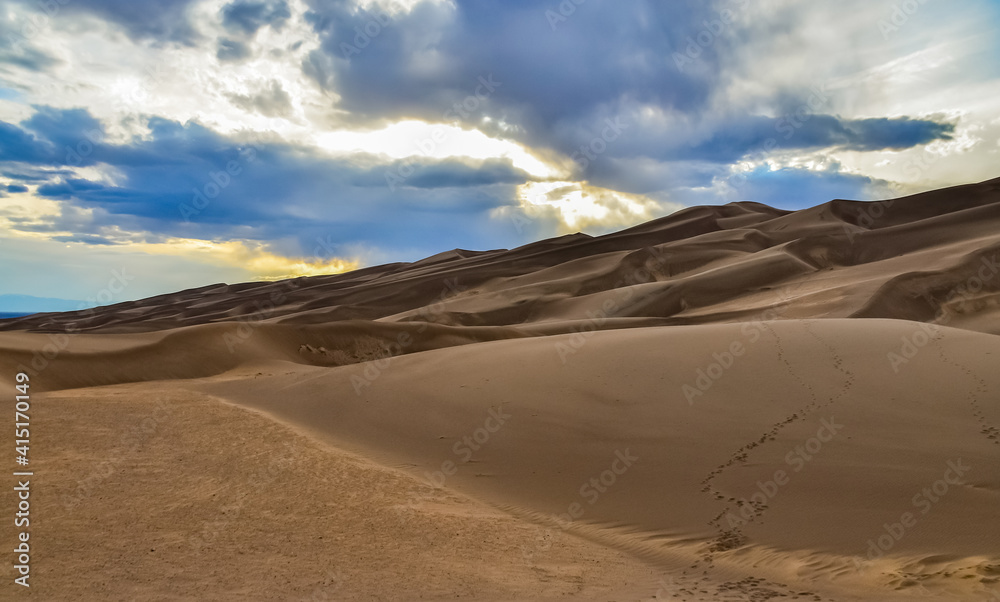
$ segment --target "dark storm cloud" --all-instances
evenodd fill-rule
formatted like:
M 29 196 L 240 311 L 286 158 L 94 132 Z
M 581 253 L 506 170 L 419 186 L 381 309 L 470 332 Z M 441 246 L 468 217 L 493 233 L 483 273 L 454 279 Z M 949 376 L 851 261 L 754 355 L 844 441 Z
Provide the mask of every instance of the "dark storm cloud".
M 617 104 L 622 98 L 690 110 L 704 103 L 710 91 L 713 49 L 705 50 L 709 74 L 678 71 L 671 55 L 712 11 L 704 2 L 634 2 L 625 11 L 620 3 L 596 0 L 577 6 L 574 13 L 553 28 L 545 12 L 558 5 L 526 1 L 458 0 L 453 4 L 420 2 L 408 14 L 358 11 L 351 2 L 336 0 L 310 0 L 307 17 L 322 39 L 322 49 L 304 65 L 305 72 L 324 86 L 336 85 L 342 107 L 359 117 L 370 119 L 415 116 L 439 120 L 443 112 L 475 90 L 479 77 L 491 74 L 503 84 L 468 120 L 478 122 L 483 115 L 510 120 L 527 130 L 544 132 L 561 121 L 573 121 L 601 106 Z
M 777 119 L 746 113 L 718 115 L 712 107 L 712 95 L 725 85 L 728 65 L 724 53 L 738 51 L 732 45 L 750 43 L 741 37 L 738 18 L 708 45 L 694 42 L 726 8 L 739 11 L 740 2 L 631 2 L 627 7 L 609 0 L 590 0 L 584 3 L 555 3 L 489 0 L 457 0 L 452 3 L 420 2 L 408 12 L 363 11 L 347 0 L 309 0 L 307 17 L 323 42 L 302 65 L 305 74 L 340 96 L 340 107 L 350 112 L 351 120 L 390 120 L 412 116 L 438 122 L 459 119 L 495 136 L 515 139 L 531 147 L 553 149 L 577 161 L 578 176 L 600 184 L 615 159 L 731 163 L 751 154 L 784 149 L 898 150 L 950 137 L 955 125 L 907 118 L 851 120 L 821 113 L 829 100 L 823 90 L 779 90 L 773 107 L 789 107 L 788 115 Z M 648 106 L 676 117 L 668 123 L 645 123 L 643 115 Z M 698 58 L 679 68 L 675 53 L 689 54 L 694 43 Z M 776 23 L 796 17 L 792 10 L 775 16 Z M 484 77 L 496 84 L 483 88 Z
M 951 139 L 955 128 L 954 124 L 906 118 L 893 119 L 885 118 L 879 118 L 844 122 L 845 136 L 847 140 L 844 146 L 849 149 L 863 151 L 889 149 L 899 150 L 925 144 L 942 139 Z
M 16 126 L 0 121 L 0 161 L 21 161 L 31 163 L 50 161 L 53 155 L 53 148 L 51 144 L 37 138 L 30 133 Z
M 34 106 L 35 113 L 29 118 L 21 123 L 21 126 L 37 135 L 44 141 L 51 142 L 54 151 L 78 145 L 83 140 L 102 136 L 103 128 L 99 121 L 92 117 L 86 109 L 57 109 L 46 106 Z
M 861 151 L 894 150 L 909 148 L 942 139 L 950 139 L 954 131 L 954 124 L 908 118 L 847 120 L 831 115 L 812 115 L 807 114 L 782 117 L 777 119 L 755 116 L 744 116 L 715 123 L 707 139 L 695 139 L 687 144 L 671 144 L 668 132 L 647 129 L 635 136 L 623 141 L 618 150 L 623 155 L 629 154 L 676 160 L 699 160 L 723 163 L 731 163 L 749 155 L 766 154 L 777 149 L 795 149 L 808 150 L 829 148 Z

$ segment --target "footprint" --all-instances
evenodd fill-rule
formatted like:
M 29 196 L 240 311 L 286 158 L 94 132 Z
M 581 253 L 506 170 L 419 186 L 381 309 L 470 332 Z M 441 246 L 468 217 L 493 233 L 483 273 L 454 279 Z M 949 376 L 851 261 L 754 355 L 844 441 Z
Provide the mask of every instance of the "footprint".
M 722 519 L 732 511 L 732 506 L 739 506 L 735 497 L 726 495 L 713 485 L 713 481 L 724 471 L 734 465 L 744 463 L 749 460 L 749 453 L 757 447 L 771 441 L 775 441 L 781 430 L 791 423 L 801 419 L 847 395 L 853 386 L 855 380 L 853 372 L 844 366 L 844 360 L 836 349 L 811 329 L 811 322 L 802 321 L 803 329 L 828 351 L 832 359 L 832 366 L 844 377 L 844 384 L 838 393 L 821 402 L 811 384 L 796 373 L 792 365 L 788 360 L 779 335 L 765 323 L 764 327 L 773 335 L 779 361 L 783 363 L 787 372 L 808 392 L 811 401 L 800 410 L 774 425 L 757 439 L 748 443 L 736 450 L 729 460 L 710 472 L 702 482 L 702 492 L 711 494 L 714 499 L 727 502 L 727 506 L 714 518 L 708 524 L 720 532 L 706 555 L 706 561 L 710 562 L 715 553 L 732 549 L 735 542 L 743 540 L 742 528 L 738 526 L 723 527 Z M 765 505 L 761 507 L 754 507 L 751 519 L 746 522 L 760 523 L 768 507 Z
M 972 415 L 980 426 L 980 433 L 996 445 L 1000 445 L 1000 429 L 988 422 L 982 409 L 979 398 L 989 393 L 989 387 L 985 380 L 966 366 L 953 360 L 946 355 L 942 345 L 938 344 L 933 346 L 943 362 L 963 372 L 971 380 L 976 384 L 971 388 L 967 398 L 972 408 Z M 934 338 L 934 342 L 940 342 L 941 338 Z

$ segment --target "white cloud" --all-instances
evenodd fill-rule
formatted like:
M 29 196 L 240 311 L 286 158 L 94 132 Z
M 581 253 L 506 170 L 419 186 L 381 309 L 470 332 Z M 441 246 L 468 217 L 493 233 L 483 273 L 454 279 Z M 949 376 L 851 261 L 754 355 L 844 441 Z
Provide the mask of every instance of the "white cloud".
M 368 153 L 381 155 L 395 160 L 417 156 L 434 159 L 461 157 L 479 160 L 495 158 L 510 159 L 515 167 L 539 178 L 551 178 L 566 174 L 559 168 L 547 164 L 522 145 L 511 141 L 492 138 L 479 131 L 446 124 L 434 124 L 413 120 L 397 122 L 375 131 L 342 131 L 322 133 L 314 138 L 319 147 L 336 155 L 356 153 Z

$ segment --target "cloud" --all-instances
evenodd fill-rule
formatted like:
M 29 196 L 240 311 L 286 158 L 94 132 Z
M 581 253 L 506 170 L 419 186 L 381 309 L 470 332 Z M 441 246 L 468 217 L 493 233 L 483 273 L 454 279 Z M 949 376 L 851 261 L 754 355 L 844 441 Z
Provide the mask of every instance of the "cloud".
M 502 89 L 487 100 L 471 121 L 477 122 L 482 115 L 509 120 L 526 129 L 543 132 L 565 120 L 575 120 L 601 106 L 613 106 L 624 98 L 693 110 L 709 98 L 710 82 L 705 76 L 680 72 L 668 58 L 677 48 L 675 42 L 699 28 L 700 19 L 709 17 L 710 8 L 699 2 L 662 3 L 641 0 L 625 11 L 617 3 L 594 1 L 578 6 L 572 16 L 553 30 L 546 15 L 547 6 L 532 2 L 501 2 L 497 0 L 457 0 L 453 2 L 420 2 L 407 12 L 393 13 L 359 10 L 354 3 L 336 0 L 308 0 L 308 18 L 323 41 L 321 49 L 305 66 L 306 73 L 325 87 L 335 86 L 340 107 L 359 119 L 378 120 L 410 116 L 439 120 L 445 110 L 475 91 L 479 77 L 491 74 L 502 83 Z
M 212 243 L 201 241 L 170 240 L 163 248 L 178 255 L 190 255 L 194 253 L 209 254 L 213 263 L 243 266 L 259 279 L 278 280 L 302 276 L 310 276 L 346 272 L 360 267 L 358 259 L 315 256 L 307 258 L 300 257 L 287 257 L 274 252 L 272 245 L 258 242 L 233 240 L 220 243 Z
M 251 44 L 258 31 L 264 27 L 269 26 L 279 32 L 291 17 L 291 12 L 285 0 L 254 1 L 239 0 L 225 5 L 220 11 L 221 22 L 228 35 L 217 40 L 216 57 L 222 62 L 237 62 L 246 60 L 253 55 Z
M 47 161 L 51 159 L 53 152 L 52 145 L 40 140 L 24 129 L 5 123 L 0 123 L 0 161 L 22 161 L 32 163 Z
M 0 16 L 0 71 L 6 70 L 4 65 L 10 65 L 33 71 L 41 71 L 50 69 L 60 63 L 59 59 L 41 49 L 32 41 L 36 30 L 32 22 L 25 19 L 18 19 L 12 11 L 5 11 Z
M 517 187 L 517 205 L 506 206 L 495 209 L 491 214 L 500 219 L 509 220 L 519 229 L 540 232 L 555 231 L 558 235 L 585 231 L 594 234 L 602 234 L 649 220 L 682 207 L 675 204 L 664 204 L 642 195 L 627 194 L 578 182 L 529 182 Z
M 71 178 L 55 183 L 42 185 L 37 188 L 37 194 L 44 197 L 68 200 L 74 197 L 79 198 L 98 191 L 103 191 L 109 188 L 99 183 L 77 178 Z
M 102 236 L 81 234 L 73 234 L 75 235 L 57 236 L 53 236 L 52 240 L 60 242 L 75 242 L 90 245 L 113 245 L 118 243 Z
M 326 274 L 355 266 L 350 259 L 339 260 L 331 258 L 322 263 L 311 263 L 307 260 L 285 257 L 275 254 L 274 250 L 254 242 L 230 241 L 217 245 L 200 241 L 174 240 L 157 245 L 145 244 L 90 245 L 78 242 L 64 242 L 12 236 L 4 234 L 0 236 L 0 260 L 9 279 L 34 283 L 28 291 L 38 296 L 99 301 L 106 304 L 147 297 L 220 282 L 244 282 L 256 279 L 277 279 L 287 275 L 314 274 L 326 269 Z M 108 289 L 108 281 L 121 275 L 127 281 L 127 287 L 112 293 Z M 61 272 L 57 266 L 67 266 Z
M 255 94 L 226 94 L 232 103 L 248 111 L 259 113 L 266 116 L 275 117 L 288 116 L 293 110 L 291 96 L 285 91 L 277 80 L 271 80 L 268 87 Z
M 830 115 L 799 113 L 777 118 L 746 116 L 728 119 L 713 125 L 708 138 L 700 140 L 694 139 L 686 146 L 668 143 L 656 149 L 656 140 L 663 140 L 665 132 L 644 128 L 641 136 L 623 143 L 623 152 L 663 159 L 708 161 L 730 163 L 752 155 L 765 155 L 775 150 L 841 149 L 863 151 L 909 148 L 942 139 L 949 140 L 955 129 L 955 124 L 927 120 L 906 118 L 885 118 L 852 120 Z
M 733 59 L 754 41 L 743 36 L 761 26 L 750 22 L 753 10 L 744 2 L 634 2 L 626 10 L 619 4 L 595 0 L 585 3 L 545 4 L 488 0 L 423 1 L 404 12 L 387 12 L 374 4 L 364 11 L 351 1 L 309 0 L 307 16 L 322 42 L 303 65 L 304 74 L 337 95 L 338 107 L 353 119 L 377 123 L 414 117 L 439 122 L 455 117 L 491 135 L 516 140 L 534 149 L 550 149 L 576 162 L 575 177 L 603 186 L 626 179 L 612 171 L 641 161 L 733 163 L 753 154 L 815 149 L 865 151 L 904 149 L 951 137 L 955 123 L 916 117 L 851 118 L 830 113 L 838 101 L 833 92 L 803 83 L 781 83 L 768 98 L 733 99 L 731 87 L 741 76 L 742 63 Z M 766 19 L 773 35 L 811 22 L 809 12 L 790 5 L 768 12 Z M 694 67 L 679 68 L 674 53 L 687 53 L 692 43 L 698 49 Z M 626 130 L 610 140 L 605 133 L 609 123 L 620 123 Z M 497 81 L 496 90 L 483 94 L 482 77 Z M 474 111 L 453 110 L 472 98 Z M 701 168 L 710 183 L 712 168 Z M 729 108 L 718 110 L 724 100 Z
M 34 106 L 35 112 L 30 118 L 21 123 L 22 127 L 38 136 L 41 145 L 36 149 L 39 153 L 44 148 L 50 155 L 41 162 L 58 163 L 60 157 L 64 158 L 62 165 L 73 159 L 68 159 L 69 149 L 82 150 L 103 139 L 103 125 L 85 109 L 57 109 L 47 106 Z M 31 158 L 21 158 L 32 163 L 36 153 L 30 153 Z
M 384 184 L 386 170 L 391 174 L 406 173 L 407 167 L 411 168 L 414 174 L 400 183 L 400 185 L 429 189 L 476 187 L 497 184 L 519 184 L 531 179 L 527 173 L 514 167 L 510 159 L 492 159 L 473 161 L 454 159 L 447 159 L 439 161 L 424 160 L 412 161 L 397 161 L 389 165 L 382 173 Z
M 226 62 L 243 60 L 251 56 L 252 52 L 248 44 L 238 40 L 234 40 L 226 38 L 219 39 L 216 55 L 219 60 Z
M 520 184 L 533 178 L 526 172 L 515 167 L 510 158 L 479 159 L 450 157 L 442 159 L 435 159 L 424 157 L 411 157 L 373 165 L 354 165 L 350 179 L 352 185 L 367 188 L 375 188 L 386 187 L 390 192 L 408 188 L 433 189 L 465 188 L 498 184 Z
M 875 118 L 843 123 L 844 147 L 850 150 L 860 150 L 864 151 L 890 149 L 898 150 L 926 144 L 939 140 L 950 140 L 955 130 L 955 124 L 907 118 L 890 119 L 886 118 Z
M 287 2 L 283 0 L 272 1 L 268 2 L 240 0 L 226 5 L 221 10 L 223 24 L 228 30 L 240 32 L 248 36 L 255 34 L 261 27 L 268 26 L 280 29 L 291 16 Z
M 72 176 L 72 172 L 68 170 L 58 169 L 38 168 L 34 166 L 18 163 L 18 159 L 13 159 L 9 165 L 17 166 L 15 169 L 4 169 L 0 171 L 0 175 L 13 180 L 17 180 L 23 182 L 36 183 L 48 181 L 55 177 L 64 176 Z M 6 159 L 0 159 L 0 164 L 6 163 Z M 3 125 L 0 125 L 0 130 L 2 130 Z
M 60 4 L 59 16 L 77 14 L 89 14 L 121 27 L 125 33 L 135 40 L 154 40 L 160 42 L 175 42 L 185 44 L 193 44 L 199 36 L 190 20 L 189 10 L 198 0 L 73 0 Z
M 286 240 L 281 251 L 290 256 L 312 251 L 316 238 L 338 241 L 328 246 L 331 256 L 344 256 L 344 250 L 378 240 L 398 249 L 420 248 L 430 252 L 442 241 L 455 247 L 511 242 L 510 233 L 489 232 L 490 211 L 512 200 L 515 187 L 528 177 L 508 160 L 416 159 L 409 164 L 410 176 L 393 189 L 387 183 L 386 174 L 399 174 L 402 162 L 361 154 L 333 157 L 281 141 L 242 141 L 226 137 L 195 123 L 182 124 L 157 118 L 148 120 L 149 136 L 114 145 L 103 139 L 99 125 L 84 111 L 41 108 L 18 126 L 0 123 L 0 131 L 31 152 L 33 166 L 59 171 L 37 187 L 37 197 L 59 201 L 62 212 L 43 221 L 13 222 L 13 228 L 27 232 L 75 233 L 96 244 L 102 239 L 122 242 L 174 238 L 213 240 L 237 239 L 262 241 Z M 426 231 L 441 231 L 434 241 L 427 240 Z M 106 178 L 96 177 L 97 172 L 114 174 Z M 23 162 L 29 153 L 16 155 Z
M 995 177 L 999 80 L 990 60 L 1000 49 L 993 30 L 1000 15 L 993 0 L 972 0 L 960 11 L 929 2 L 886 38 L 877 23 L 892 14 L 888 4 L 848 0 L 836 4 L 734 0 L 531 2 L 524 0 L 137 0 L 73 0 L 64 4 L 14 0 L 0 14 L 0 188 L 6 195 L 0 225 L 22 239 L 41 239 L 77 254 L 144 252 L 147 247 L 211 243 L 198 258 L 224 252 L 227 240 L 279 257 L 363 258 L 367 262 L 418 258 L 448 248 L 507 247 L 578 228 L 594 234 L 657 217 L 681 205 L 750 200 L 799 208 L 838 197 L 868 198 Z M 35 36 L 21 34 L 36 16 L 41 24 Z

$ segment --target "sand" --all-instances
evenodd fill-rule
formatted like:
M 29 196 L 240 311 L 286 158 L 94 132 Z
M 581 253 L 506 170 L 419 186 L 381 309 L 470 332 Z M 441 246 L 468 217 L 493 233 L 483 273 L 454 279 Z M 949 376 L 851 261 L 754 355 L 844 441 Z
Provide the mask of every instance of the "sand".
M 1000 354 L 1000 181 L 874 203 L 840 200 L 794 214 L 753 203 L 695 208 L 606 237 L 568 236 L 508 251 L 451 251 L 420 261 L 294 281 L 214 286 L 83 312 L 0 321 L 0 386 L 9 387 L 20 368 L 32 375 L 37 525 L 32 594 L 43 599 L 94 599 L 861 600 L 1000 600 L 1000 375 L 994 370 Z
M 32 538 L 38 541 L 30 596 L 45 600 L 258 599 L 329 600 L 481 598 L 516 600 L 540 596 L 598 600 L 609 591 L 637 591 L 636 583 L 654 583 L 659 577 L 652 568 L 626 554 L 559 533 L 551 534 L 545 559 L 529 564 L 520 554 L 548 535 L 544 529 L 454 492 L 424 485 L 400 471 L 324 445 L 258 414 L 196 392 L 128 385 L 45 395 L 37 402 L 37 497 Z M 2 598 L 17 599 L 25 594 L 5 578 Z

